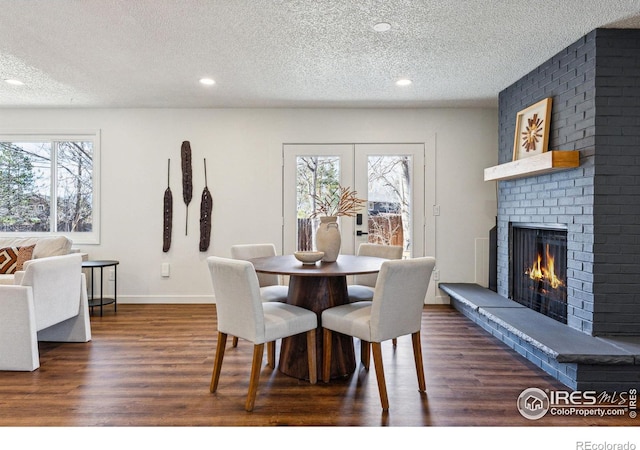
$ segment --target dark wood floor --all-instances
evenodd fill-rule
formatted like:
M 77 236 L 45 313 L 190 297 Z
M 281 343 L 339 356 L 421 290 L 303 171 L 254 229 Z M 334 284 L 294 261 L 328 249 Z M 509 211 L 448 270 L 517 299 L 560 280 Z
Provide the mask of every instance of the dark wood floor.
M 98 426 L 258 426 L 281 425 L 325 426 L 551 426 L 635 426 L 637 422 L 627 417 L 547 417 L 534 421 L 523 418 L 516 409 L 516 400 L 523 390 L 530 387 L 554 390 L 567 390 L 564 386 L 491 337 L 456 311 L 446 306 L 428 306 L 423 313 L 422 339 L 427 385 L 427 395 L 418 393 L 410 337 L 400 338 L 397 348 L 384 344 L 384 359 L 391 411 L 383 413 L 380 406 L 374 370 L 367 372 L 359 366 L 351 378 L 313 386 L 263 367 L 254 412 L 248 413 L 244 410 L 252 348 L 249 343 L 241 341 L 238 347 L 227 350 L 218 392 L 212 395 L 208 390 L 216 341 L 216 318 L 214 305 L 120 305 L 115 315 L 110 307 L 103 317 L 92 316 L 93 341 L 85 344 L 40 343 L 41 368 L 33 372 L 0 372 L 0 426 Z

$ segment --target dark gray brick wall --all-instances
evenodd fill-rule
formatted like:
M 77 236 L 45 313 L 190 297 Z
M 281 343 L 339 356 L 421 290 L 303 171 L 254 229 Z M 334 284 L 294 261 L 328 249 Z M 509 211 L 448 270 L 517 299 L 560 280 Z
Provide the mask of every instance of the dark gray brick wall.
M 545 223 L 564 223 L 568 229 L 568 325 L 589 334 L 640 334 L 640 154 L 640 30 L 597 29 L 591 32 L 501 92 L 499 96 L 499 163 L 512 161 L 516 115 L 519 111 L 546 97 L 553 98 L 549 150 L 580 150 L 580 168 L 550 174 L 498 182 L 498 293 L 508 297 L 508 226 L 510 222 Z
M 595 182 L 594 223 L 596 234 L 594 245 L 594 290 L 595 298 L 594 331 L 598 334 L 640 334 L 640 30 L 617 30 L 603 29 L 597 30 L 596 49 L 597 60 L 596 74 Z

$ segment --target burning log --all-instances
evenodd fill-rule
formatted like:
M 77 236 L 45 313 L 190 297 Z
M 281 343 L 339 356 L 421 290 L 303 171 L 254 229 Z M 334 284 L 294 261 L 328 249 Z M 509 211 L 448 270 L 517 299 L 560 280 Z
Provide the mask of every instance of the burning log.
M 550 286 L 551 288 L 556 289 L 564 285 L 564 282 L 555 274 L 554 259 L 550 253 L 548 243 L 546 246 L 546 264 L 542 266 L 542 255 L 538 253 L 537 259 L 525 274 L 529 276 L 529 278 L 535 281 L 543 282 Z

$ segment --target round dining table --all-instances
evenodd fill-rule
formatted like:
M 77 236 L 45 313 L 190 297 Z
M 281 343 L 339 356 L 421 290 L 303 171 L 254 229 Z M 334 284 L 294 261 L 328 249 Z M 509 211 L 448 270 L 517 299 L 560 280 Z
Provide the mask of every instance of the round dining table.
M 284 275 L 289 276 L 289 285 L 287 303 L 314 311 L 318 317 L 318 327 L 316 336 L 318 377 L 321 379 L 323 347 L 321 320 L 321 312 L 328 308 L 348 303 L 347 276 L 352 275 L 377 273 L 385 259 L 365 256 L 339 255 L 335 262 L 320 262 L 310 265 L 303 264 L 292 255 L 283 255 L 255 258 L 250 260 L 257 272 Z M 283 373 L 299 379 L 309 379 L 306 339 L 304 333 L 283 339 L 280 348 L 279 370 Z M 354 372 L 356 365 L 353 338 L 337 333 L 332 333 L 332 347 L 331 378 L 338 378 L 347 376 Z

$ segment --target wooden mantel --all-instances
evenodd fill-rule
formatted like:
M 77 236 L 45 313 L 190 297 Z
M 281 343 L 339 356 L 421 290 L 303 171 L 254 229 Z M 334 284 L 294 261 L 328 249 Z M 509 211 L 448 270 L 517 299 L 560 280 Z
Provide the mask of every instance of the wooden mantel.
M 550 151 L 537 155 L 507 163 L 502 164 L 484 169 L 484 181 L 501 180 L 507 180 L 549 173 L 562 170 L 579 167 L 579 151 L 564 151 L 557 150 Z

